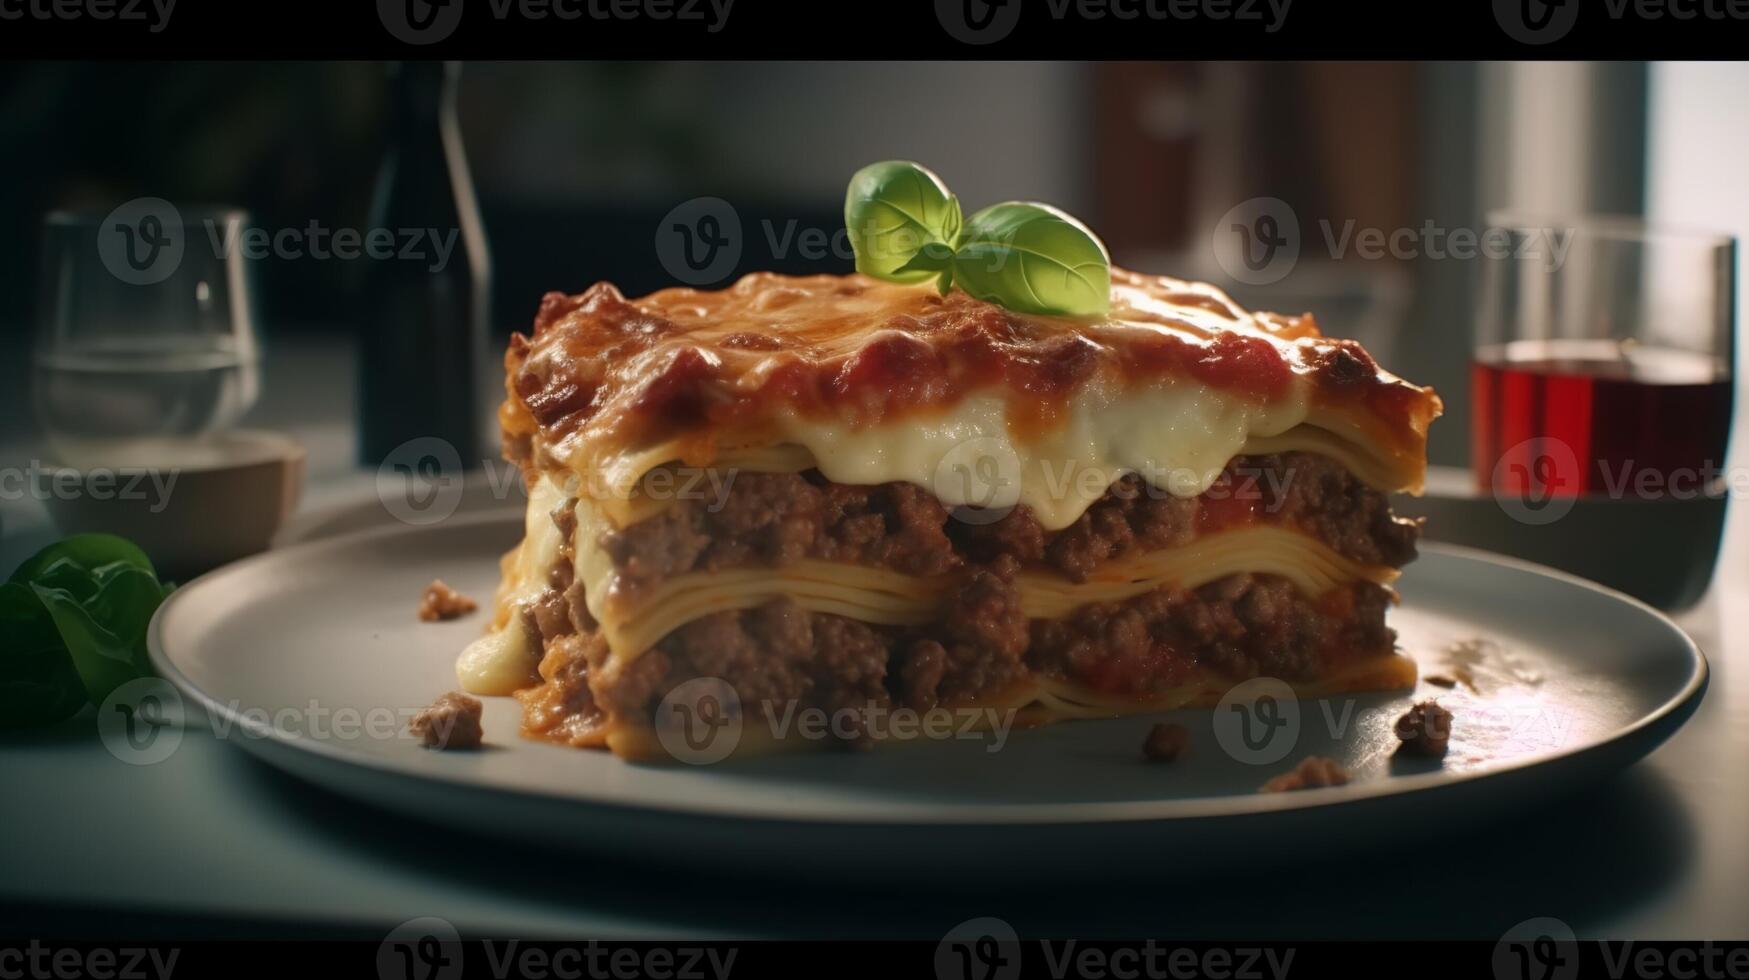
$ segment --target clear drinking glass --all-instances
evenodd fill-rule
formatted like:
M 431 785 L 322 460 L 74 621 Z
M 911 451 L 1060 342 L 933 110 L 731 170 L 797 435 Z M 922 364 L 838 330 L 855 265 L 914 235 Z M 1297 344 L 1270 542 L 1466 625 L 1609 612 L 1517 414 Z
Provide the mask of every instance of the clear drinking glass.
M 127 459 L 152 459 L 154 445 L 184 443 L 233 426 L 258 397 L 258 358 L 248 262 L 237 245 L 248 218 L 243 210 L 218 208 L 179 210 L 162 199 L 138 199 L 107 213 L 53 212 L 46 217 L 39 329 L 34 357 L 33 398 L 36 417 L 52 452 L 71 465 L 114 465 Z
M 1507 211 L 1489 214 L 1476 345 L 1471 370 L 1473 471 L 1479 489 L 1490 492 L 1518 523 L 1516 551 L 1611 583 L 1663 605 L 1682 605 L 1697 598 L 1711 574 L 1727 495 L 1726 451 L 1733 406 L 1736 241 L 1730 236 L 1662 227 L 1633 219 L 1603 217 L 1539 218 Z

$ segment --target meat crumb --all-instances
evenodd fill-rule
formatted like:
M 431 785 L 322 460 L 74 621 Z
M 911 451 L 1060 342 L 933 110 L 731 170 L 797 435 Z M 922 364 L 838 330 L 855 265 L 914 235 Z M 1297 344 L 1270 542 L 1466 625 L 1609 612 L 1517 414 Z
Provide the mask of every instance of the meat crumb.
M 1160 723 L 1152 726 L 1142 747 L 1143 754 L 1151 762 L 1172 762 L 1180 758 L 1189 745 L 1190 732 L 1184 725 L 1168 723 Z
M 1276 776 L 1264 784 L 1258 791 L 1268 793 L 1346 785 L 1349 781 L 1349 774 L 1339 763 L 1327 757 L 1309 756 L 1302 760 L 1294 770 Z
M 440 580 L 434 580 L 425 589 L 418 608 L 419 620 L 430 622 L 451 620 L 476 611 L 477 603 L 469 597 L 458 592 Z
M 445 750 L 476 749 L 482 744 L 482 701 L 467 695 L 451 692 L 442 695 L 413 718 L 408 727 L 410 733 L 420 738 L 422 745 L 427 748 Z
M 1431 758 L 1443 757 L 1447 752 L 1451 729 L 1452 713 L 1432 700 L 1415 703 L 1395 724 L 1395 735 L 1403 742 L 1398 751 Z
M 1451 676 L 1442 674 L 1425 675 L 1424 680 L 1428 683 L 1432 685 L 1444 688 L 1454 688 L 1458 683 L 1457 679 Z

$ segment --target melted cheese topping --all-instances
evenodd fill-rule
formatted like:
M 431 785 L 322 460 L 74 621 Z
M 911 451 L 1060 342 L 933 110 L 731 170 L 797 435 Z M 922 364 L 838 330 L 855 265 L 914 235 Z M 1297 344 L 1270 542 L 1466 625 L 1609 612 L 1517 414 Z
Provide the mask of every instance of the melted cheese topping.
M 1219 397 L 1203 384 L 1176 384 L 1116 395 L 1102 390 L 1084 393 L 1072 402 L 1063 425 L 1031 441 L 1013 439 L 1004 400 L 986 395 L 964 399 L 942 418 L 859 430 L 839 423 L 789 419 L 781 428 L 786 439 L 810 449 L 822 474 L 837 483 L 870 484 L 900 481 L 923 485 L 947 506 L 1029 507 L 1044 529 L 1056 530 L 1069 526 L 1118 479 L 1132 471 L 1174 495 L 1191 498 L 1205 492 L 1253 433 L 1276 436 L 1305 419 L 1304 398 L 1288 398 L 1266 405 Z
M 1304 424 L 1331 435 L 1392 490 L 1418 490 L 1424 474 L 1425 427 L 1440 408 L 1435 395 L 1383 372 L 1356 344 L 1322 337 L 1310 319 L 1246 313 L 1213 287 L 1115 270 L 1111 315 L 1087 320 L 1021 316 L 955 292 L 943 297 L 927 286 L 901 286 L 858 277 L 753 275 L 724 291 L 668 290 L 630 301 L 604 283 L 579 296 L 548 296 L 531 339 L 516 336 L 506 359 L 510 397 L 501 413 L 507 438 L 536 469 L 569 469 L 594 496 L 629 496 L 644 473 L 671 462 L 710 467 L 724 452 L 785 442 L 804 446 L 828 478 L 849 483 L 911 482 L 930 488 L 948 505 L 1028 505 L 1048 530 L 1068 526 L 1114 479 L 1133 471 L 1174 495 L 1196 496 L 1250 439 L 1276 437 Z
M 658 466 L 649 466 L 650 459 L 671 455 L 670 446 L 628 463 L 626 474 L 645 473 L 642 479 L 628 475 L 629 485 L 600 486 L 590 495 L 611 528 L 625 528 L 656 516 L 685 495 L 696 497 L 721 494 L 736 473 L 794 473 L 822 467 L 836 482 L 853 482 L 835 474 L 853 475 L 861 466 L 866 476 L 870 459 L 893 451 L 890 445 L 867 445 L 869 453 L 830 453 L 834 458 L 823 464 L 808 447 L 792 442 L 722 450 L 708 469 L 691 468 L 671 459 Z M 1083 495 L 1094 485 L 1109 486 L 1111 472 L 1130 472 L 1129 468 L 1093 466 L 1031 454 L 1030 466 L 1020 467 L 1017 454 L 1008 456 L 986 444 L 945 454 L 933 470 L 939 495 L 973 506 L 999 506 L 1018 502 L 1049 509 L 1070 490 Z M 1380 458 L 1341 436 L 1309 425 L 1298 425 L 1278 435 L 1260 434 L 1255 424 L 1236 456 L 1309 452 L 1333 458 L 1368 486 L 1387 492 L 1403 489 L 1415 470 L 1391 458 Z M 1020 481 L 1003 481 L 1023 467 L 1031 473 L 1033 497 L 1010 492 Z M 1207 471 L 1183 464 L 1176 472 L 1200 483 Z M 1138 465 L 1135 470 L 1148 469 L 1161 484 L 1166 470 Z M 988 455 L 994 463 L 980 475 L 980 461 Z M 984 482 L 991 471 L 997 480 Z
M 1205 385 L 1184 383 L 1131 392 L 1087 391 L 1073 401 L 1064 424 L 1034 440 L 1014 439 L 1006 400 L 987 393 L 965 398 L 943 414 L 887 425 L 858 427 L 826 419 L 809 419 L 790 413 L 773 423 L 781 442 L 802 448 L 813 466 L 833 482 L 866 485 L 906 481 L 926 488 L 949 507 L 1029 507 L 1042 526 L 1053 531 L 1069 526 L 1120 477 L 1134 472 L 1176 496 L 1194 497 L 1206 491 L 1229 461 L 1244 450 L 1252 438 L 1280 436 L 1302 423 L 1308 413 L 1303 398 L 1285 398 L 1268 405 L 1221 397 Z M 652 470 L 684 459 L 684 445 L 669 443 L 609 458 L 592 495 L 625 501 L 639 492 L 639 483 Z M 717 454 L 712 464 L 720 469 L 740 465 Z M 1386 478 L 1394 482 L 1414 477 L 1390 472 Z

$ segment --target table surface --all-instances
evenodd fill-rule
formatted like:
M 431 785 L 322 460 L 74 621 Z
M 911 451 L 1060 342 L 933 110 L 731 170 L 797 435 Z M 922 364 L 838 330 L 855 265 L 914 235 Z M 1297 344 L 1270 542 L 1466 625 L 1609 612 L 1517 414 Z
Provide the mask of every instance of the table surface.
M 1496 938 L 1517 922 L 1542 915 L 1563 919 L 1581 936 L 1652 938 L 1749 937 L 1749 574 L 1749 524 L 1735 507 L 1712 592 L 1678 619 L 1710 657 L 1710 692 L 1686 728 L 1641 763 L 1582 794 L 1455 836 L 1371 854 L 1207 877 L 1063 886 L 1057 882 L 942 882 L 888 891 L 838 882 L 761 882 L 652 868 L 626 858 L 564 856 L 427 827 L 347 801 L 280 773 L 196 726 L 169 759 L 149 767 L 124 764 L 102 748 L 89 711 L 51 730 L 0 737 L 0 915 L 41 929 L 102 935 L 107 930 L 373 936 L 415 916 L 443 916 L 467 936 L 514 934 L 568 937 L 937 937 L 969 917 L 999 915 L 1025 936 L 1146 935 L 1181 938 Z M 345 377 L 343 349 L 283 352 L 266 388 L 296 394 L 263 404 L 253 422 L 293 430 L 313 451 L 305 515 L 332 513 L 370 492 L 370 474 L 351 468 L 350 397 L 337 386 L 315 402 L 296 378 Z M 26 500 L 5 507 L 0 563 L 9 568 L 52 532 Z

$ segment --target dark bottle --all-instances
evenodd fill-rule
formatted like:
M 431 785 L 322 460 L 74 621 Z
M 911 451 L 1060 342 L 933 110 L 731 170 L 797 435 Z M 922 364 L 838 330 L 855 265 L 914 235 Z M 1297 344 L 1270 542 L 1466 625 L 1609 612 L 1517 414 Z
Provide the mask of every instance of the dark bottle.
M 372 468 L 409 454 L 418 458 L 399 461 L 426 467 L 434 454 L 442 468 L 481 466 L 490 410 L 481 393 L 489 313 L 490 265 L 485 236 L 463 148 L 455 105 L 459 62 L 404 62 L 391 69 L 391 97 L 386 146 L 372 199 L 358 294 L 360 462 Z M 411 450 L 399 447 L 421 437 L 436 437 L 455 447 L 454 460 L 424 444 Z M 393 256 L 381 255 L 384 230 L 394 234 Z M 371 235 L 378 236 L 378 255 L 370 252 Z M 414 248 L 407 248 L 413 234 L 420 235 Z

